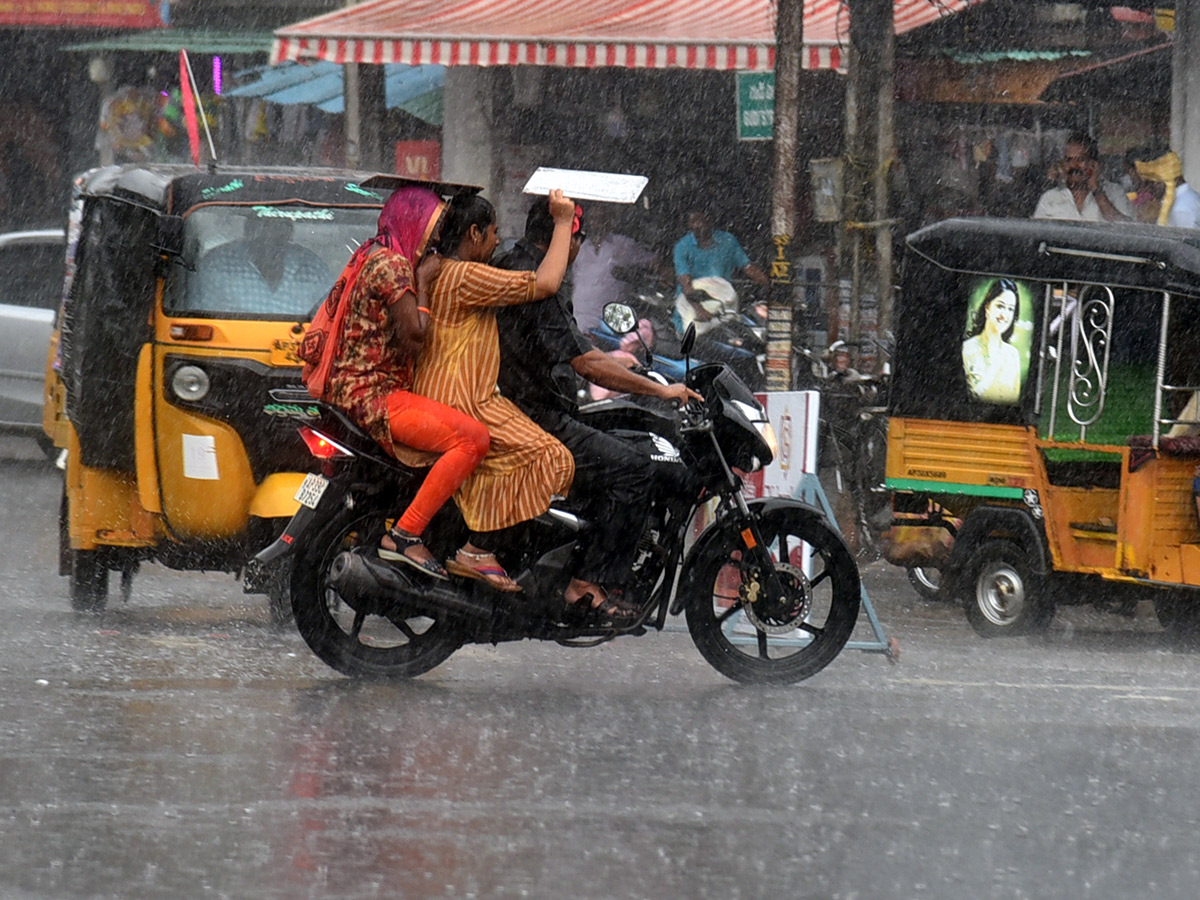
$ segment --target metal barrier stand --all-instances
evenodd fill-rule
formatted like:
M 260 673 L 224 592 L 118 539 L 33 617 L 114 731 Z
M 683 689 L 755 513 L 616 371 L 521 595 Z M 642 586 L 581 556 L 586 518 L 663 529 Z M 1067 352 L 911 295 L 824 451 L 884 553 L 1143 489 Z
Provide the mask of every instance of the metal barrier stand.
M 861 605 L 866 614 L 875 638 L 873 641 L 848 641 L 844 648 L 885 654 L 892 663 L 898 662 L 900 652 L 898 641 L 893 637 L 887 636 L 870 600 L 865 584 L 861 588 Z M 817 474 L 813 473 L 803 473 L 794 498 L 821 508 L 832 526 L 841 534 L 840 528 Z

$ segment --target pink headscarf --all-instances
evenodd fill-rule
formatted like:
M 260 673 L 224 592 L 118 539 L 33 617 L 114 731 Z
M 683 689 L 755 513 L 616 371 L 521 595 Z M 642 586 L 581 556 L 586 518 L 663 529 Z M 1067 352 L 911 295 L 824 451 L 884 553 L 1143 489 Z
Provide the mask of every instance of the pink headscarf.
M 428 188 L 412 185 L 398 189 L 386 200 L 379 217 L 377 235 L 364 243 L 354 252 L 328 296 L 318 309 L 297 354 L 306 362 L 301 376 L 312 395 L 320 399 L 325 397 L 352 290 L 367 257 L 378 247 L 383 247 L 405 258 L 409 283 L 415 280 L 414 269 L 425 250 L 446 206 L 437 194 Z
M 368 244 L 377 243 L 404 256 L 415 267 L 421 256 L 428 247 L 429 240 L 440 218 L 445 205 L 441 198 L 428 188 L 413 185 L 401 188 L 392 193 L 382 208 L 378 222 L 378 234 Z

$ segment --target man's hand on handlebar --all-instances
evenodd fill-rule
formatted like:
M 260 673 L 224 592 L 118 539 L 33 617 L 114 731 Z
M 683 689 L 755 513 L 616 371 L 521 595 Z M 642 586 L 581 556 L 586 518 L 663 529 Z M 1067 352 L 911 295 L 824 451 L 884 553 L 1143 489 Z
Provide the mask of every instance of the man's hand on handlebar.
M 711 299 L 707 294 L 699 290 L 692 290 L 684 293 L 685 298 L 692 304 L 697 320 L 701 322 L 710 322 L 714 316 L 704 307 L 703 302 Z
M 659 394 L 660 398 L 666 400 L 675 402 L 682 406 L 686 404 L 690 401 L 695 401 L 703 403 L 703 397 L 693 390 L 680 383 L 672 383 L 674 384 L 662 385 Z

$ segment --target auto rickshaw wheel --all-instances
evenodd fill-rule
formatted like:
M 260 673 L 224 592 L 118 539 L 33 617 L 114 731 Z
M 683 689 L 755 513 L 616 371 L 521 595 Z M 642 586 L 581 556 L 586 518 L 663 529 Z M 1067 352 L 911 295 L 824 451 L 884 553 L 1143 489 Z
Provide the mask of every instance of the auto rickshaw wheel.
M 76 612 L 95 613 L 102 611 L 106 607 L 108 592 L 108 577 L 109 571 L 101 553 L 97 551 L 71 550 L 71 570 L 69 574 L 70 579 L 72 607 Z
M 932 601 L 942 599 L 941 588 L 941 570 L 935 567 L 923 566 L 914 566 L 906 569 L 908 579 L 915 592 L 923 599 Z
M 54 445 L 53 441 L 49 437 L 44 434 L 36 434 L 34 439 L 39 448 L 48 460 L 53 461 L 57 460 L 62 451 Z
M 1186 640 L 1195 640 L 1200 638 L 1200 593 L 1191 591 L 1166 590 L 1155 592 L 1153 601 L 1156 617 L 1162 627 L 1178 638 Z
M 1007 540 L 994 539 L 983 542 L 972 555 L 957 582 L 967 619 L 977 633 L 984 637 L 1026 634 L 1044 630 L 1054 615 L 1054 605 L 1045 598 L 1043 576 L 1033 570 L 1026 561 L 1027 555 L 1018 544 Z
M 78 612 L 93 613 L 102 611 L 106 606 L 108 590 L 108 567 L 101 552 L 72 549 L 69 543 L 68 518 L 68 501 L 64 487 L 60 502 L 59 519 L 59 573 L 70 578 L 70 596 L 72 608 Z
M 271 576 L 267 592 L 271 626 L 280 629 L 290 626 L 293 620 L 293 614 L 291 596 L 291 566 L 281 567 Z

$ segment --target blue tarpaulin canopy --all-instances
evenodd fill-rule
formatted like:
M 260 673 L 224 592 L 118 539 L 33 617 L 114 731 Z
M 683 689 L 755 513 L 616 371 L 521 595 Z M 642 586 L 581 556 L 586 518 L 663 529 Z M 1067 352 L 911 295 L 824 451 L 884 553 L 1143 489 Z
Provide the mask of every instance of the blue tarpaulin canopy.
M 240 72 L 234 77 L 244 82 L 224 92 L 225 97 L 257 97 L 269 102 L 284 104 L 312 104 L 326 113 L 339 114 L 344 112 L 342 65 L 320 61 L 309 64 L 286 63 L 278 66 L 262 66 Z M 435 126 L 442 125 L 442 92 L 445 68 L 439 65 L 416 65 L 389 64 L 384 66 L 386 104 L 388 109 L 400 109 Z

